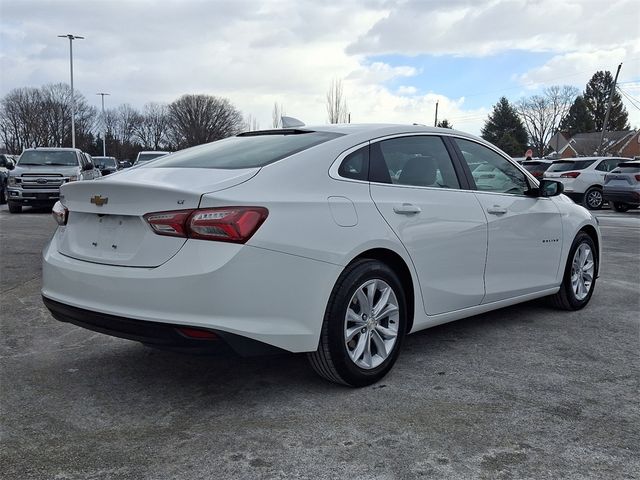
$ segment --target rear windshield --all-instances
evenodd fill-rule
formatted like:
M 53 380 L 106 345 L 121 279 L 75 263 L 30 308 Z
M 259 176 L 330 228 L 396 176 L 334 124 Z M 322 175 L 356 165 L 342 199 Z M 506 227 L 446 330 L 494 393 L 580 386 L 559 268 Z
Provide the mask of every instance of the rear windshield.
M 550 167 L 551 163 L 545 162 L 525 162 L 524 161 L 523 166 L 526 170 L 530 172 L 537 171 L 542 171 L 546 170 Z
M 111 167 L 115 167 L 116 163 L 115 158 L 111 157 L 93 157 L 94 163 L 103 166 Z
M 78 166 L 78 160 L 75 152 L 71 151 L 47 151 L 29 150 L 22 153 L 18 163 L 21 165 L 40 165 L 63 166 Z
M 207 144 L 187 149 L 173 154 L 164 159 L 156 160 L 149 168 L 164 168 L 168 167 L 237 169 L 261 167 L 330 140 L 343 135 L 338 133 L 305 131 L 301 133 L 289 134 L 254 134 L 247 136 L 232 137 Z
M 168 154 L 166 153 L 155 152 L 153 153 L 140 153 L 136 161 L 136 163 L 142 163 L 147 162 L 154 159 Z
M 559 161 L 554 163 L 547 171 L 550 172 L 560 172 L 574 170 L 581 170 L 588 167 L 596 161 L 596 159 L 592 159 L 588 160 L 564 161 Z

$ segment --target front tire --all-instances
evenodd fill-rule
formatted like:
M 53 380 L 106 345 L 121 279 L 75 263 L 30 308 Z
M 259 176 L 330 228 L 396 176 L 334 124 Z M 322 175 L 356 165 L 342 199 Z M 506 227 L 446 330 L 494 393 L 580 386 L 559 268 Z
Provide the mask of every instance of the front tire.
M 6 204 L 8 200 L 8 190 L 5 184 L 0 190 L 0 204 Z
M 551 297 L 552 300 L 556 307 L 565 310 L 579 310 L 586 306 L 590 299 L 594 290 L 598 268 L 597 250 L 591 237 L 584 232 L 580 232 L 575 238 L 571 247 L 565 268 L 563 280 L 559 291 Z
M 21 213 L 22 211 L 22 205 L 9 201 L 8 204 L 9 212 L 12 213 Z
M 406 331 L 407 321 L 407 312 L 405 296 L 401 282 L 395 272 L 385 264 L 375 260 L 364 259 L 356 262 L 346 268 L 337 281 L 331 294 L 326 310 L 317 351 L 308 354 L 311 365 L 319 375 L 330 381 L 354 387 L 363 387 L 377 382 L 387 374 L 397 360 Z
M 602 190 L 598 187 L 591 187 L 585 192 L 584 199 L 584 205 L 587 209 L 592 210 L 597 210 L 602 208 L 604 201 Z
M 630 208 L 631 207 L 627 204 L 619 202 L 614 202 L 613 205 L 613 209 L 618 212 L 627 212 Z

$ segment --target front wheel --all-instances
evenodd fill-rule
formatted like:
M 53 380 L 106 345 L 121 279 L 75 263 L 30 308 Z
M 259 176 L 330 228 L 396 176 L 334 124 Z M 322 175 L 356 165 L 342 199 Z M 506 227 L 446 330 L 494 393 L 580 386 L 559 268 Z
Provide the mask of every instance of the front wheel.
M 0 189 L 0 204 L 6 204 L 8 199 L 8 191 L 6 185 L 1 188 Z
M 590 210 L 594 210 L 601 209 L 603 205 L 604 201 L 602 190 L 598 187 L 591 187 L 585 192 L 584 199 L 584 206 Z
M 385 264 L 375 260 L 362 260 L 354 263 L 346 268 L 337 281 L 331 294 L 326 310 L 317 351 L 308 354 L 311 365 L 319 375 L 330 381 L 356 387 L 363 387 L 377 382 L 388 373 L 397 359 L 406 330 L 407 320 L 406 300 L 402 285 L 396 273 Z
M 598 265 L 597 251 L 591 237 L 584 232 L 580 232 L 573 241 L 565 268 L 563 280 L 559 291 L 551 297 L 555 305 L 559 308 L 566 310 L 578 310 L 586 306 L 592 296 L 596 280 Z
M 21 213 L 22 211 L 22 205 L 9 201 L 8 204 L 9 212 L 12 213 Z
M 630 208 L 631 207 L 627 204 L 619 202 L 614 202 L 613 205 L 613 209 L 618 212 L 627 212 Z

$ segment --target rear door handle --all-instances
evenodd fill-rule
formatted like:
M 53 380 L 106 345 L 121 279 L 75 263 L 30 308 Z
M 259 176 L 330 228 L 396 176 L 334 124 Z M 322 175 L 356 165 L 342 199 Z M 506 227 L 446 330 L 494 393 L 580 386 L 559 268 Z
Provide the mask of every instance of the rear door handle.
M 500 215 L 505 214 L 507 213 L 507 209 L 503 207 L 497 206 L 499 205 L 495 205 L 492 207 L 488 207 L 486 211 L 490 214 Z
M 417 214 L 421 212 L 421 208 L 415 205 L 408 203 L 404 203 L 401 205 L 397 205 L 393 207 L 394 212 L 397 214 L 408 215 Z

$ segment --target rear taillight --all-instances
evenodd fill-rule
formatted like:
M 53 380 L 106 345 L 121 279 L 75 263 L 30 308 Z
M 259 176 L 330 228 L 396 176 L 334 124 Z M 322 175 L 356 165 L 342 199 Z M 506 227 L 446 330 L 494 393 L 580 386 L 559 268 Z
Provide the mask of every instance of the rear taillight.
M 169 236 L 236 243 L 245 243 L 257 230 L 268 216 L 268 210 L 263 207 L 235 207 L 229 207 L 147 213 L 144 217 L 156 234 Z
M 635 175 L 635 179 L 638 181 L 640 181 L 640 175 Z
M 54 205 L 52 211 L 52 215 L 55 220 L 57 224 L 63 226 L 67 224 L 68 214 L 68 209 L 58 200 Z
M 568 172 L 560 175 L 560 178 L 577 178 L 580 174 L 580 172 Z

